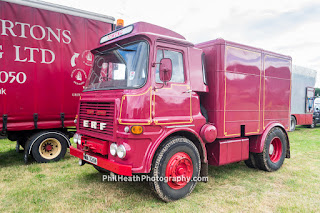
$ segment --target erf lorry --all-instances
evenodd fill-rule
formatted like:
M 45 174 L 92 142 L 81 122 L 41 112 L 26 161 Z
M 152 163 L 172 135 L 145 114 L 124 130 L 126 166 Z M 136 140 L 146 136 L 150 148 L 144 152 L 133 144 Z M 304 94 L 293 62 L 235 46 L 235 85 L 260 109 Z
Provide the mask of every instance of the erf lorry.
M 6 0 L 0 2 L 0 131 L 2 135 L 6 135 L 10 141 L 17 141 L 17 149 L 21 145 L 25 150 L 25 162 L 30 154 L 39 162 L 55 161 L 61 159 L 70 145 L 69 137 L 72 136 L 72 131 L 68 131 L 68 127 L 75 127 L 74 121 L 77 110 L 78 101 L 93 61 L 93 56 L 89 50 L 97 46 L 100 37 L 112 30 L 114 18 L 84 11 L 39 1 L 23 0 Z
M 151 186 L 158 196 L 165 201 L 177 200 L 191 193 L 200 177 L 208 176 L 208 165 L 218 166 L 245 160 L 246 164 L 250 167 L 268 171 L 276 171 L 281 167 L 286 157 L 290 157 L 289 141 L 287 131 L 290 127 L 290 117 L 291 57 L 219 39 L 195 45 L 189 42 L 181 35 L 164 28 L 143 22 L 139 22 L 109 33 L 100 39 L 100 46 L 92 51 L 94 58 L 93 67 L 80 100 L 77 122 L 77 133 L 73 136 L 78 148 L 70 147 L 70 154 L 80 158 L 79 164 L 90 163 L 99 171 L 104 172 L 110 171 L 120 175 L 131 176 L 135 174 L 149 174 Z
M 316 76 L 317 72 L 314 70 L 299 66 L 293 65 L 292 76 L 292 82 L 291 105 L 291 125 L 290 130 L 294 132 L 296 125 L 305 125 L 314 128 L 317 122 L 317 121 L 314 117 L 314 104 L 315 88 Z

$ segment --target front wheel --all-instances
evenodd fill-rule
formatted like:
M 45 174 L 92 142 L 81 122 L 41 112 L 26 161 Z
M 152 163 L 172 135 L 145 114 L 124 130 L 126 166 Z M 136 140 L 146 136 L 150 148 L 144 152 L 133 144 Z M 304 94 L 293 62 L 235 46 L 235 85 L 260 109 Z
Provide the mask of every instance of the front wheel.
M 259 169 L 271 172 L 271 171 L 275 171 L 279 169 L 282 165 L 284 161 L 286 155 L 287 145 L 287 138 L 284 132 L 279 128 L 275 127 L 276 128 L 271 129 L 266 138 L 264 146 L 263 151 L 262 153 L 258 153 L 254 156 L 256 156 L 256 162 Z
M 162 148 L 158 152 L 155 157 L 153 164 L 151 174 L 151 181 L 150 183 L 153 190 L 158 196 L 158 197 L 166 202 L 177 200 L 189 195 L 195 187 L 200 173 L 201 162 L 199 153 L 195 145 L 189 140 L 183 137 L 172 137 L 174 138 L 169 138 Z

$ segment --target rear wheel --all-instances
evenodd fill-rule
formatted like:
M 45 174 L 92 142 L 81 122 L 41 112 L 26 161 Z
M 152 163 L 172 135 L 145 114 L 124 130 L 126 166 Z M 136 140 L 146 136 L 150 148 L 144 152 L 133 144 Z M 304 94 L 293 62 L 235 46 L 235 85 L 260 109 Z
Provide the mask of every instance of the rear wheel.
M 258 153 L 257 152 L 255 160 L 256 158 L 257 167 L 262 170 L 269 171 L 275 171 L 279 169 L 282 165 L 284 161 L 286 153 L 287 145 L 287 139 L 285 134 L 280 128 L 274 127 L 276 128 L 271 129 L 266 138 L 264 146 L 263 151 L 262 153 Z
M 30 138 L 31 151 L 32 155 L 36 161 L 40 163 L 44 163 L 52 161 L 58 161 L 65 156 L 67 149 L 68 145 L 67 136 L 60 132 L 49 131 L 47 132 L 41 132 L 37 134 L 36 134 Z
M 154 160 L 153 167 L 151 173 L 151 186 L 153 190 L 158 196 L 161 199 L 168 202 L 180 199 L 188 195 L 192 192 L 196 185 L 196 179 L 199 177 L 201 164 L 200 157 L 199 153 L 195 145 L 189 140 L 183 137 L 174 137 L 169 139 L 159 151 L 156 155 Z
M 290 131 L 294 131 L 296 127 L 297 122 L 295 117 L 293 116 L 291 116 L 290 130 Z

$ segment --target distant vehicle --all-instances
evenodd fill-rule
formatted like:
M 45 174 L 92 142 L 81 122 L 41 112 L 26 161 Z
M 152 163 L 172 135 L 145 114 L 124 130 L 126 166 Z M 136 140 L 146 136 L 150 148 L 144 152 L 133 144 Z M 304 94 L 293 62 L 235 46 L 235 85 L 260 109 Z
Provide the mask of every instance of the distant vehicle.
M 314 108 L 316 111 L 316 109 L 320 110 L 320 97 L 316 97 L 314 101 Z
M 65 155 L 67 149 L 70 145 L 69 139 L 73 134 L 74 129 L 70 131 L 69 127 L 73 127 L 80 95 L 82 91 L 94 58 L 90 50 L 97 45 L 101 36 L 111 31 L 113 27 L 114 18 L 81 10 L 40 1 L 22 0 L 0 0 L 0 133 L 12 141 L 17 141 L 17 151 L 21 145 L 25 153 L 24 158 L 26 162 L 30 153 L 37 162 L 57 161 Z
M 314 70 L 299 66 L 293 65 L 292 76 L 291 100 L 291 120 L 290 131 L 294 131 L 297 125 L 304 125 L 312 128 L 316 125 L 316 121 L 313 117 L 314 113 L 314 103 L 315 85 L 317 72 Z
M 314 111 L 313 116 L 315 123 L 315 127 L 316 125 L 316 124 L 320 123 L 320 99 L 318 96 L 316 99 L 315 97 L 314 106 Z

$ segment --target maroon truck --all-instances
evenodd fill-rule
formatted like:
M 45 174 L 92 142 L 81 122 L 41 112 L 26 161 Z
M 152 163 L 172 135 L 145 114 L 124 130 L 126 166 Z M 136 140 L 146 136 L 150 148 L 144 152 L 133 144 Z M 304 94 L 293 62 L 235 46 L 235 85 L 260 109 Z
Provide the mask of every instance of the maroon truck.
M 80 164 L 89 163 L 102 172 L 110 171 L 119 175 L 148 174 L 151 178 L 151 185 L 158 196 L 165 201 L 177 200 L 191 193 L 200 177 L 208 175 L 208 165 L 219 166 L 244 160 L 247 166 L 267 171 L 276 171 L 281 167 L 286 157 L 291 157 L 287 132 L 290 126 L 290 111 L 291 57 L 219 39 L 214 40 L 195 45 L 189 42 L 182 36 L 170 30 L 147 23 L 139 22 L 109 33 L 101 38 L 99 47 L 91 51 L 94 56 L 93 67 L 80 100 L 77 122 L 77 132 L 74 137 L 77 148 L 70 148 L 70 154 L 80 158 Z
M 107 32 L 111 32 L 115 18 L 39 1 L 17 0 L 0 1 L 0 134 L 7 136 L 9 140 L 18 141 L 17 150 L 20 145 L 25 148 L 25 160 L 27 160 L 30 153 L 38 162 L 45 162 L 62 159 L 70 145 L 69 137 L 72 136 L 72 132 L 67 129 L 75 126 L 74 122 L 80 95 L 84 86 L 93 61 L 93 55 L 88 51 L 98 45 L 99 38 Z

